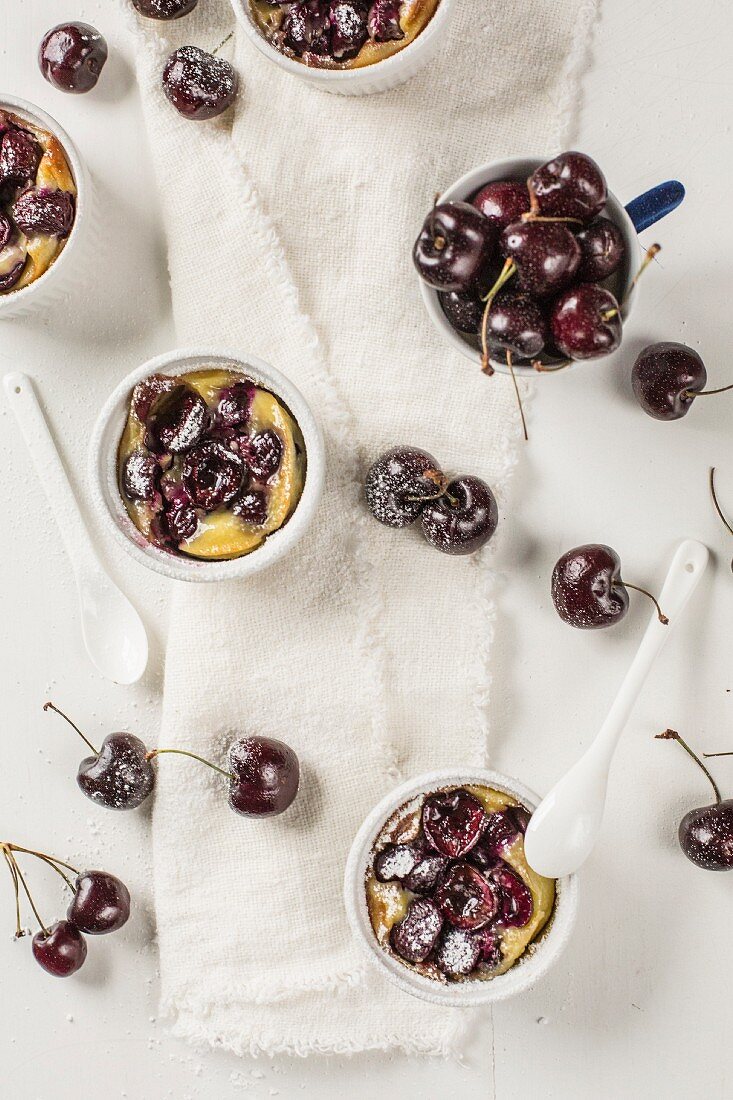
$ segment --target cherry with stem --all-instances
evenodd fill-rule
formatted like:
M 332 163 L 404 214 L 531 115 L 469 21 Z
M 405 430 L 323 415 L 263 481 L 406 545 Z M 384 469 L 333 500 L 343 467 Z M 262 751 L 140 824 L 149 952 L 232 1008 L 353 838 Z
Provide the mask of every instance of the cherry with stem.
M 716 781 L 702 760 L 676 731 L 668 729 L 657 736 L 661 739 L 677 741 L 703 772 L 712 786 L 715 798 L 714 803 L 693 809 L 684 816 L 679 824 L 678 837 L 680 846 L 689 860 L 705 870 L 720 871 L 733 870 L 733 799 L 723 799 Z M 733 755 L 728 753 L 702 754 L 707 757 L 712 756 Z

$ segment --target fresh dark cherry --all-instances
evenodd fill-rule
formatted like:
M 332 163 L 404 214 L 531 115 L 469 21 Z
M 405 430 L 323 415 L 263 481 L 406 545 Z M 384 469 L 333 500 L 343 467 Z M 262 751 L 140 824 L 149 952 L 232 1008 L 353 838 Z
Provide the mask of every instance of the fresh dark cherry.
M 197 391 L 185 383 L 181 383 L 170 390 L 163 392 L 153 403 L 147 418 L 148 436 L 146 442 L 163 451 L 175 454 L 183 453 L 200 442 L 208 426 L 208 411 L 205 401 Z
M 130 914 L 130 895 L 126 886 L 115 876 L 103 871 L 84 871 L 76 878 L 75 893 L 67 911 L 67 919 L 82 932 L 92 935 L 98 935 L 118 931 L 127 921 Z
M 412 901 L 403 920 L 390 929 L 390 943 L 394 951 L 406 961 L 414 963 L 425 961 L 433 949 L 443 926 L 443 919 L 435 903 L 427 898 L 420 898 Z
M 546 315 L 539 303 L 527 294 L 515 292 L 507 289 L 497 294 L 490 306 L 487 321 L 487 340 L 492 354 L 508 351 L 518 358 L 533 359 L 541 354 L 549 337 L 549 327 Z
M 570 285 L 577 274 L 581 260 L 581 249 L 574 235 L 566 225 L 560 222 L 547 222 L 539 221 L 515 222 L 506 227 L 501 236 L 500 247 L 503 255 L 513 260 L 517 270 L 517 281 L 523 290 L 536 297 L 545 297 L 556 294 Z
M 695 350 L 683 344 L 674 342 L 658 342 L 648 346 L 641 351 L 632 368 L 632 389 L 643 410 L 651 417 L 665 421 L 677 420 L 685 416 L 691 407 L 697 393 L 703 390 L 707 382 L 707 373 L 703 360 Z
M 452 865 L 446 873 L 435 894 L 434 900 L 445 919 L 454 926 L 467 930 L 477 929 L 487 924 L 495 917 L 500 905 L 499 891 L 473 866 L 467 862 L 460 862 Z
M 108 56 L 107 44 L 104 38 L 94 27 L 82 22 L 72 22 L 58 25 L 47 32 L 40 45 L 38 60 L 41 71 L 46 80 L 59 90 L 72 93 L 86 93 L 95 87 Z
M 569 151 L 561 154 L 537 168 L 528 181 L 530 189 L 534 194 L 540 214 L 544 216 L 576 218 L 588 223 L 601 212 L 607 202 L 608 194 L 605 178 L 596 162 L 586 155 L 575 151 Z
M 485 185 L 475 196 L 472 201 L 474 206 L 501 232 L 510 224 L 520 220 L 522 215 L 530 210 L 529 192 L 526 183 L 514 181 L 496 181 Z
M 290 747 L 281 741 L 265 737 L 254 736 L 235 741 L 229 749 L 229 765 L 234 777 L 230 782 L 229 804 L 233 810 L 244 816 L 264 817 L 281 814 L 292 804 L 298 792 L 300 773 L 298 757 Z
M 714 871 L 725 871 L 733 869 L 733 799 L 722 799 L 717 783 L 702 761 L 676 731 L 668 729 L 657 737 L 677 741 L 700 767 L 713 787 L 715 798 L 715 803 L 690 810 L 681 820 L 678 831 L 679 844 L 687 858 L 701 868 Z M 714 753 L 707 756 L 727 756 L 731 753 Z
M 489 486 L 478 477 L 464 476 L 450 482 L 442 496 L 425 504 L 421 517 L 422 532 L 427 541 L 435 548 L 447 554 L 458 555 L 473 553 L 485 544 L 495 532 L 498 522 L 498 510 L 495 498 Z
M 138 12 L 148 18 L 159 20 L 172 20 L 180 18 L 192 12 L 197 5 L 198 0 L 132 0 L 133 5 Z
M 201 508 L 207 512 L 213 512 L 234 498 L 241 486 L 246 470 L 243 460 L 216 440 L 207 440 L 188 450 L 184 456 L 182 470 L 182 480 L 190 496 L 193 506 Z
M 30 133 L 20 128 L 14 127 L 3 134 L 0 144 L 0 182 L 16 186 L 34 182 L 43 153 L 40 145 Z
M 422 813 L 422 825 L 424 834 L 430 846 L 440 854 L 451 859 L 459 859 L 466 855 L 478 841 L 485 823 L 486 815 L 483 806 L 473 795 L 462 789 L 431 795 L 424 802 Z
M 140 739 L 129 733 L 121 732 L 111 734 L 104 738 L 98 753 L 82 760 L 77 773 L 77 783 L 84 794 L 93 801 L 110 809 L 121 810 L 135 809 L 152 793 L 155 780 L 153 768 L 146 758 L 146 747 Z
M 550 318 L 552 338 L 554 345 L 562 355 L 574 360 L 586 360 L 609 354 L 620 345 L 622 334 L 622 322 L 619 304 L 611 292 L 593 283 L 581 283 L 565 291 L 554 303 Z
M 400 14 L 401 0 L 374 0 L 369 10 L 367 24 L 369 36 L 376 42 L 383 42 L 399 40 L 405 37 L 400 22 Z
M 625 246 L 623 236 L 616 223 L 606 217 L 600 217 L 589 225 L 584 227 L 575 235 L 581 249 L 582 257 L 578 275 L 582 282 L 594 282 L 603 280 L 612 274 L 619 268 L 625 257 Z
M 73 227 L 75 212 L 74 196 L 62 190 L 41 189 L 27 191 L 20 195 L 12 206 L 12 216 L 19 229 L 28 237 L 38 234 L 66 237 Z
M 234 102 L 238 89 L 238 76 L 230 64 L 224 60 L 193 46 L 185 46 L 178 49 L 169 57 L 164 69 L 162 80 L 164 92 L 169 100 L 179 113 L 188 119 L 203 120 L 218 116 Z
M 435 459 L 428 453 L 417 448 L 400 446 L 391 449 L 379 457 L 370 467 L 365 480 L 365 493 L 368 506 L 373 516 L 380 522 L 392 528 L 402 528 L 415 521 L 427 502 L 444 491 L 446 480 Z
M 626 615 L 629 605 L 629 594 L 621 579 L 620 560 L 616 552 L 606 545 L 598 544 L 587 544 L 570 550 L 560 558 L 553 570 L 551 590 L 554 604 L 561 619 L 569 625 L 584 629 L 591 629 L 609 626 L 619 621 Z
M 438 294 L 444 312 L 449 322 L 454 329 L 465 334 L 477 335 L 480 329 L 483 317 L 484 307 L 478 294 L 472 291 L 462 292 L 453 291 L 453 292 Z
M 132 500 L 138 500 L 151 503 L 155 500 L 161 473 L 160 465 L 153 456 L 140 449 L 131 453 L 126 460 L 122 472 L 122 479 L 123 489 L 127 497 Z
M 481 943 L 472 933 L 461 928 L 445 926 L 441 935 L 435 953 L 435 964 L 442 973 L 449 977 L 465 976 L 471 973 L 479 963 L 481 955 Z
M 279 435 L 273 429 L 267 429 L 258 433 L 250 440 L 247 450 L 247 464 L 254 479 L 265 482 L 276 473 L 280 466 L 284 451 L 284 445 Z
M 332 57 L 339 61 L 351 59 L 357 55 L 368 37 L 368 27 L 367 22 L 368 10 L 364 3 L 352 0 L 331 0 L 329 9 L 330 37 L 330 52 Z
M 41 930 L 32 938 L 32 951 L 34 957 L 41 967 L 53 976 L 62 977 L 69 976 L 79 970 L 86 959 L 87 949 L 85 939 L 77 927 L 69 921 L 61 920 L 54 923 L 47 932 Z
M 413 261 L 422 279 L 435 289 L 446 292 L 470 290 L 477 283 L 488 263 L 494 250 L 497 236 L 496 228 L 471 203 L 451 202 L 436 206 L 427 217 L 413 248 Z
M 489 874 L 490 880 L 499 890 L 500 902 L 499 922 L 505 927 L 524 927 L 530 920 L 534 911 L 534 904 L 530 889 L 506 863 L 501 862 L 498 867 L 494 868 Z
M 254 387 L 251 383 L 238 381 L 221 391 L 216 410 L 216 422 L 219 427 L 232 428 L 246 424 L 249 419 L 254 392 Z
M 235 498 L 231 505 L 231 511 L 251 526 L 263 526 L 267 520 L 268 510 L 267 495 L 261 490 L 255 489 L 246 489 Z

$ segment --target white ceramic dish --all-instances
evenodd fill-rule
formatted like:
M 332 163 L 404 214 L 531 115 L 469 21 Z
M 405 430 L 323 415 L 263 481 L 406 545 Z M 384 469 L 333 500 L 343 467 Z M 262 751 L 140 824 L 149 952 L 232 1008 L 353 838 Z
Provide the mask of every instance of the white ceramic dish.
M 502 180 L 526 180 L 536 168 L 545 162 L 546 158 L 512 158 L 507 160 L 491 162 L 468 172 L 442 194 L 437 202 L 468 201 L 487 183 Z M 626 249 L 626 255 L 619 275 L 615 276 L 619 301 L 626 296 L 643 254 L 639 245 L 636 229 L 623 204 L 609 191 L 608 201 L 604 214 L 615 222 L 622 232 Z M 450 325 L 441 306 L 438 293 L 418 277 L 423 302 L 434 325 L 454 348 L 478 366 L 481 367 L 481 352 Z M 627 297 L 622 309 L 622 316 L 625 321 L 638 295 L 638 285 Z M 543 376 L 530 365 L 518 365 L 514 367 L 516 375 Z M 497 372 L 509 373 L 505 360 L 491 358 L 490 363 Z M 582 364 L 573 362 L 568 369 Z
M 509 998 L 531 987 L 555 964 L 570 938 L 576 920 L 578 901 L 578 888 L 576 875 L 556 880 L 557 897 L 553 916 L 539 937 L 510 970 L 493 979 L 444 984 L 410 969 L 379 945 L 371 925 L 366 899 L 365 878 L 373 857 L 373 843 L 389 817 L 405 802 L 422 793 L 429 793 L 447 786 L 477 783 L 508 793 L 533 812 L 540 798 L 515 780 L 488 769 L 449 769 L 424 774 L 399 786 L 384 798 L 370 813 L 355 837 L 346 865 L 344 885 L 344 898 L 348 918 L 357 940 L 369 959 L 384 976 L 406 993 L 430 1002 L 459 1007 L 479 1006 Z
M 310 67 L 281 53 L 268 42 L 252 17 L 249 0 L 231 0 L 236 15 L 247 37 L 258 50 L 282 69 L 312 85 L 329 92 L 355 96 L 383 92 L 408 81 L 436 55 L 444 40 L 456 0 L 441 0 L 433 17 L 424 29 L 410 44 L 390 57 L 363 68 L 334 70 Z
M 119 544 L 140 563 L 167 577 L 184 581 L 209 582 L 244 578 L 258 572 L 282 557 L 299 541 L 314 516 L 323 488 L 325 459 L 321 432 L 313 412 L 300 391 L 281 373 L 256 357 L 227 350 L 180 349 L 156 357 L 132 372 L 118 385 L 104 406 L 97 421 L 90 444 L 90 483 L 96 510 Z M 150 544 L 135 527 L 127 514 L 118 488 L 117 451 L 128 413 L 130 396 L 137 382 L 155 373 L 181 375 L 212 366 L 240 370 L 260 386 L 269 390 L 284 402 L 299 425 L 305 443 L 307 467 L 302 496 L 293 514 L 284 526 L 267 537 L 263 545 L 245 556 L 225 561 L 205 561 L 173 555 Z
M 88 171 L 74 143 L 58 122 L 40 108 L 25 100 L 0 93 L 0 109 L 6 109 L 54 135 L 64 149 L 77 189 L 74 224 L 63 249 L 44 274 L 27 286 L 0 296 L 0 320 L 44 308 L 55 298 L 60 297 L 73 288 L 78 274 L 83 268 L 83 254 L 92 239 L 92 184 Z

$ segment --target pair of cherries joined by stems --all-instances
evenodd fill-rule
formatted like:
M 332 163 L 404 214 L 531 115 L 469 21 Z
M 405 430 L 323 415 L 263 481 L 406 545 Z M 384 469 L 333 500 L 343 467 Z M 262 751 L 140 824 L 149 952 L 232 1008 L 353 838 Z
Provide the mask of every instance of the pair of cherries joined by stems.
M 116 810 L 131 810 L 142 804 L 153 791 L 156 777 L 152 761 L 164 753 L 185 756 L 204 764 L 229 780 L 228 805 L 241 816 L 261 818 L 281 814 L 292 804 L 298 793 L 300 773 L 298 757 L 288 745 L 276 739 L 254 736 L 235 740 L 229 747 L 228 760 L 230 770 L 226 770 L 196 754 L 185 750 L 168 748 L 148 749 L 139 738 L 128 732 L 111 733 L 105 737 L 100 748 L 96 749 L 79 727 L 52 703 L 45 703 L 44 710 L 53 710 L 69 723 L 91 750 L 92 754 L 81 761 L 77 774 L 77 783 L 83 793 L 95 803 Z
M 129 891 L 122 881 L 108 872 L 95 870 L 81 872 L 68 863 L 40 852 L 8 842 L 0 842 L 0 850 L 11 875 L 15 896 L 16 920 L 16 940 L 27 935 L 21 923 L 21 895 L 25 896 L 40 929 L 32 938 L 32 952 L 37 963 L 48 973 L 57 977 L 67 977 L 79 970 L 86 960 L 87 950 L 86 935 L 102 935 L 117 931 L 124 926 L 130 915 L 131 904 Z M 66 918 L 47 926 L 40 915 L 26 878 L 17 858 L 19 854 L 35 857 L 57 873 L 73 895 L 68 908 Z

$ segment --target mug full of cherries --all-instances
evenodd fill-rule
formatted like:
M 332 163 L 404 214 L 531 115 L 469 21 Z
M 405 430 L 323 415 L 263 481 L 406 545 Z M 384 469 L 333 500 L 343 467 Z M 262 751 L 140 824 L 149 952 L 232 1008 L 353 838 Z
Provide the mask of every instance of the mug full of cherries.
M 544 163 L 535 159 L 514 159 L 474 169 L 445 192 L 427 216 L 413 248 L 413 260 L 421 280 L 422 297 L 434 323 L 460 352 L 482 365 L 483 371 L 553 371 L 571 363 L 605 356 L 617 348 L 639 274 L 660 248 L 653 245 L 639 266 L 636 229 L 647 227 L 681 202 L 685 189 L 674 181 L 659 186 L 625 207 L 610 193 L 602 170 L 587 154 L 569 150 Z

